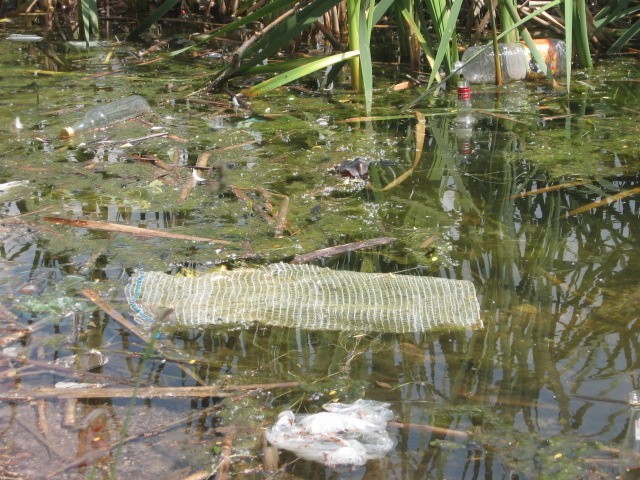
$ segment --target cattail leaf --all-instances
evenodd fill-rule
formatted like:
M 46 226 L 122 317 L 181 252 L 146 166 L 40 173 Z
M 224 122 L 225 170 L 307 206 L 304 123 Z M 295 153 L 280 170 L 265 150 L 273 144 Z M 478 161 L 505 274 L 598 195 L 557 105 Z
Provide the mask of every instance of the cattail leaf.
M 359 51 L 351 51 L 321 58 L 290 70 L 258 84 L 243 91 L 242 93 L 248 96 L 253 96 L 262 94 L 307 75 L 331 65 L 338 63 L 359 55 Z

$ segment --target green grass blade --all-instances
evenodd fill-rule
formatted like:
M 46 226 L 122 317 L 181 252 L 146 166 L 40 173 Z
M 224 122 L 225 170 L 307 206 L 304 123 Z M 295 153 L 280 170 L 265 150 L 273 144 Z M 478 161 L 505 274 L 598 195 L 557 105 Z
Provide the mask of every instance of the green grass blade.
M 81 0 L 81 8 L 84 37 L 87 42 L 91 40 L 99 38 L 99 30 L 98 11 L 97 0 Z
M 318 59 L 301 66 L 299 66 L 249 88 L 243 91 L 244 95 L 251 96 L 260 95 L 316 71 L 359 55 L 359 51 L 350 51 Z
M 593 19 L 596 27 L 600 27 L 601 23 L 607 24 L 626 16 L 630 10 L 635 10 L 639 7 L 628 8 L 629 0 L 615 0 L 610 2 L 594 15 Z
M 266 64 L 260 64 L 245 70 L 245 74 L 250 75 L 257 75 L 278 73 L 282 73 L 292 69 L 303 66 L 318 60 L 318 57 L 305 57 L 303 58 L 293 59 L 284 61 L 274 62 L 270 62 Z
M 578 35 L 579 41 L 577 47 L 578 51 L 579 51 L 583 66 L 589 69 L 593 68 L 593 65 L 590 52 L 589 35 L 587 22 L 588 22 L 586 6 L 585 0 L 576 0 L 576 12 L 578 24 Z
M 402 8 L 401 13 L 409 28 L 420 44 L 422 49 L 424 52 L 427 60 L 431 67 L 432 71 L 434 70 L 435 61 L 433 52 L 430 46 L 426 41 L 419 28 L 408 10 Z M 440 83 L 441 78 L 437 68 L 435 69 L 436 73 L 435 80 Z
M 367 114 L 370 114 L 373 100 L 373 84 L 372 61 L 370 47 L 371 30 L 373 26 L 371 22 L 373 15 L 366 15 L 371 2 L 364 0 L 360 2 L 360 10 L 359 20 L 360 24 L 358 34 L 359 34 L 360 56 L 359 54 L 360 61 L 362 88 L 365 99 L 365 106 Z
M 640 20 L 631 27 L 624 32 L 618 39 L 609 49 L 606 53 L 615 53 L 619 52 L 622 47 L 632 38 L 640 31 Z
M 499 3 L 500 7 L 499 10 L 501 22 L 502 29 L 506 32 L 506 42 L 511 43 L 520 41 L 519 40 L 517 28 L 513 28 L 514 23 L 517 21 L 511 14 L 511 9 L 515 7 L 513 0 L 500 0 Z
M 174 6 L 178 4 L 181 0 L 167 0 L 150 15 L 141 22 L 137 27 L 132 30 L 126 38 L 126 40 L 136 40 L 140 34 L 147 30 L 150 26 L 157 22 L 160 18 L 170 11 Z
M 450 10 L 448 13 L 443 34 L 440 39 L 440 42 L 432 70 L 428 82 L 427 89 L 428 91 L 435 78 L 442 63 L 442 62 L 450 47 L 450 43 L 456 24 L 457 20 L 462 4 L 462 0 L 454 0 Z
M 598 35 L 604 27 L 611 23 L 626 17 L 630 17 L 639 11 L 640 11 L 640 5 L 634 7 L 617 11 L 612 12 L 608 15 L 602 18 L 595 19 L 593 24 L 597 27 L 593 35 Z
M 188 46 L 170 53 L 170 56 L 176 56 L 187 51 L 198 47 L 206 43 L 212 39 L 238 29 L 252 22 L 260 20 L 260 19 L 280 10 L 295 2 L 295 0 L 274 0 L 261 8 L 231 23 L 226 25 L 211 33 L 202 37 L 196 44 Z
M 566 54 L 565 59 L 566 63 L 565 67 L 566 77 L 566 85 L 567 91 L 570 95 L 571 67 L 571 63 L 573 48 L 573 0 L 564 0 L 565 4 L 564 16 L 565 22 L 565 36 Z
M 237 70 L 236 74 L 241 74 L 250 68 L 260 63 L 277 51 L 285 48 L 293 38 L 294 38 L 301 32 L 312 25 L 317 19 L 340 2 L 340 0 L 316 0 L 304 8 L 296 12 L 267 33 L 262 36 L 250 47 L 244 52 L 242 60 L 245 63 Z
M 373 12 L 372 21 L 373 25 L 377 24 L 383 16 L 395 1 L 396 0 L 383 0 L 376 4 Z
M 346 0 L 347 7 L 348 27 L 348 42 L 350 51 L 360 50 L 360 36 L 359 32 L 360 26 L 360 21 L 359 17 L 361 12 L 360 7 L 361 0 Z M 360 56 L 351 59 L 351 88 L 359 92 L 363 90 L 361 78 Z

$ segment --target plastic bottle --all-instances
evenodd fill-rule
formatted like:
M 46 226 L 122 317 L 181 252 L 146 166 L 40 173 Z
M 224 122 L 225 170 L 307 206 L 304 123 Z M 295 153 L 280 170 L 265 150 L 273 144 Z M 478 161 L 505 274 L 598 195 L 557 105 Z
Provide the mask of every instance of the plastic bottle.
M 640 390 L 636 390 L 629 393 L 628 400 L 630 415 L 629 422 L 626 434 L 620 448 L 619 458 L 620 474 L 623 480 L 640 480 Z
M 458 157 L 462 163 L 466 163 L 470 162 L 473 151 L 473 130 L 470 128 L 460 128 L 456 130 L 456 142 L 458 150 Z
M 528 47 L 521 43 L 510 43 L 506 44 L 499 44 L 499 53 L 501 64 L 503 83 L 530 78 L 545 77 L 540 67 L 535 61 Z M 461 74 L 471 83 L 495 83 L 495 68 L 493 45 L 471 46 L 463 53 Z M 565 70 L 566 47 L 562 40 L 550 39 L 538 39 L 534 41 L 537 49 L 553 74 L 563 74 Z
M 472 114 L 472 106 L 471 89 L 467 80 L 462 80 L 458 83 L 457 94 L 457 115 L 454 122 L 456 131 L 456 141 L 458 148 L 459 157 L 464 164 L 468 161 L 473 150 L 472 144 L 473 132 L 473 126 L 477 120 Z
M 458 113 L 456 117 L 455 122 L 458 127 L 470 127 L 477 121 L 471 112 L 472 108 L 471 91 L 469 84 L 466 80 L 462 80 L 458 83 L 457 94 L 457 109 Z
M 138 95 L 123 98 L 99 107 L 93 108 L 87 111 L 83 119 L 78 122 L 71 127 L 65 127 L 61 132 L 60 136 L 63 138 L 69 138 L 83 131 L 103 127 L 132 118 L 151 111 L 149 104 L 144 98 Z

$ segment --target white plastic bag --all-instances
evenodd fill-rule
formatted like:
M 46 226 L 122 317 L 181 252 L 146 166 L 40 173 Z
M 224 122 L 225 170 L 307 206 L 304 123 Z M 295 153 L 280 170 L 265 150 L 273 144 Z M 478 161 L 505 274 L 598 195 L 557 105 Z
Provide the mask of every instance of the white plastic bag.
M 330 403 L 322 406 L 327 411 L 309 415 L 295 415 L 290 411 L 281 412 L 272 428 L 266 432 L 266 438 L 273 445 L 292 452 L 301 458 L 318 462 L 330 467 L 343 466 L 362 466 L 369 460 L 383 457 L 396 446 L 386 430 L 386 422 L 393 418 L 393 412 L 387 408 L 388 404 L 370 400 L 358 400 L 351 404 Z

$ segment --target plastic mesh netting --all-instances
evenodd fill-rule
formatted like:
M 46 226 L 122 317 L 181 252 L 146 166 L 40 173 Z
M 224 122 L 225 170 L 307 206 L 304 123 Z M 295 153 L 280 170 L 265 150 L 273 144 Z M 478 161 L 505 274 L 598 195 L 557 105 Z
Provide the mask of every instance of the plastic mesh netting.
M 173 309 L 172 320 L 178 324 L 192 326 L 209 324 L 250 323 L 255 321 L 274 326 L 297 327 L 313 330 L 330 330 L 403 333 L 424 331 L 439 326 L 480 327 L 481 323 L 475 289 L 469 281 L 405 275 L 339 271 L 307 265 L 292 265 L 280 263 L 261 268 L 251 268 L 219 272 L 192 277 L 171 276 L 161 272 L 137 272 L 126 287 L 126 296 L 138 322 L 149 324 L 166 309 Z

